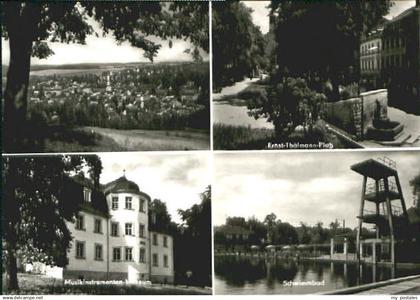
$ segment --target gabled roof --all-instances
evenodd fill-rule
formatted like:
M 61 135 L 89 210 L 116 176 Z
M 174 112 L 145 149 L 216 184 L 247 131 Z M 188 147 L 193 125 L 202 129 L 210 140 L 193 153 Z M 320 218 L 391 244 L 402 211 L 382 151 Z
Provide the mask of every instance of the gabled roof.
M 77 200 L 81 203 L 80 208 L 81 210 L 105 217 L 109 217 L 109 209 L 106 200 L 105 195 L 99 187 L 95 187 L 91 179 L 86 178 L 82 175 L 79 174 L 70 178 L 72 182 L 77 185 L 70 187 L 77 189 L 77 187 L 81 187 L 77 194 L 82 198 Z M 91 191 L 91 195 L 90 202 L 84 202 L 83 188 L 87 188 Z

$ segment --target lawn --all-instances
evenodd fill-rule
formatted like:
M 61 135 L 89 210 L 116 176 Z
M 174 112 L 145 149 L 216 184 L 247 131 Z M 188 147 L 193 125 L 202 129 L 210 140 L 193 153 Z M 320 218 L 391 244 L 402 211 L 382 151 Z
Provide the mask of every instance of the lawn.
M 213 142 L 215 150 L 245 150 L 262 149 L 266 148 L 268 142 L 273 140 L 274 134 L 274 130 L 261 128 L 261 129 L 254 128 L 243 126 L 238 126 L 219 124 L 214 124 L 213 129 Z
M 138 129 L 130 130 L 120 130 L 107 128 L 91 127 L 86 127 L 81 130 L 87 133 L 91 132 L 92 133 L 97 134 L 103 138 L 111 140 L 120 147 L 128 151 L 150 151 L 155 150 L 159 151 L 170 150 L 176 150 L 180 151 L 185 150 L 208 150 L 210 147 L 210 135 L 208 131 L 195 129 L 177 130 L 142 130 Z M 102 151 L 115 151 L 113 150 L 107 150 L 106 145 L 102 145 L 106 149 Z
M 283 143 L 296 144 L 306 144 L 315 145 L 315 148 L 309 148 L 312 149 L 327 149 L 326 146 L 317 147 L 320 143 L 331 144 L 334 149 L 348 147 L 338 137 L 333 134 L 328 132 L 324 129 L 315 131 L 311 134 L 306 135 L 298 133 L 293 133 L 280 139 L 276 139 L 274 133 L 274 129 L 254 128 L 243 126 L 236 126 L 221 124 L 214 124 L 213 129 L 213 141 L 215 150 L 255 150 L 268 149 L 268 143 L 275 143 L 279 144 Z M 320 128 L 324 128 L 323 122 L 319 120 Z M 286 149 L 295 149 L 291 147 Z
M 82 294 L 105 295 L 210 295 L 212 290 L 193 287 L 188 288 L 175 286 L 163 285 L 139 286 L 137 285 L 84 285 L 76 286 L 64 285 L 62 280 L 47 277 L 42 275 L 34 274 L 18 273 L 18 279 L 20 290 L 11 294 L 45 295 L 52 294 Z M 4 294 L 9 294 L 6 289 L 2 288 Z M 3 276 L 3 287 L 5 286 L 5 276 Z
M 20 148 L 20 152 L 93 152 L 128 151 L 136 151 L 193 150 L 208 150 L 210 147 L 210 136 L 208 131 L 195 129 L 177 130 L 120 130 L 108 128 L 90 127 L 80 127 L 68 128 L 61 126 L 44 126 L 46 127 L 34 128 L 26 135 L 32 137 Z

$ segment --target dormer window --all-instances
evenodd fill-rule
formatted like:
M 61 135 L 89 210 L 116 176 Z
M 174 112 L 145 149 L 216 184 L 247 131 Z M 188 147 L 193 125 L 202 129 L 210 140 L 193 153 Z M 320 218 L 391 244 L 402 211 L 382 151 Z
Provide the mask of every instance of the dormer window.
M 84 197 L 84 202 L 89 203 L 91 202 L 91 193 L 90 189 L 86 188 L 85 187 L 83 191 Z

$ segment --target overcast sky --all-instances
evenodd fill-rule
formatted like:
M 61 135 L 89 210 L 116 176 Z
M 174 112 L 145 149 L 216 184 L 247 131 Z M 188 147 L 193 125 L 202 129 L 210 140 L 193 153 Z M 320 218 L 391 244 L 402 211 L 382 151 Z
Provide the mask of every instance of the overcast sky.
M 104 184 L 114 180 L 122 176 L 124 168 L 126 171 L 126 178 L 137 183 L 141 191 L 149 195 L 152 199 L 159 199 L 166 203 L 168 210 L 172 217 L 172 220 L 178 223 L 181 221 L 177 212 L 178 209 L 188 209 L 193 205 L 202 202 L 199 196 L 211 182 L 211 177 L 208 160 L 210 154 L 203 152 L 188 152 L 188 154 L 170 153 L 158 153 L 150 152 L 148 153 L 105 153 L 99 155 L 101 159 L 103 166 L 100 182 Z
M 257 26 L 259 26 L 262 33 L 264 34 L 268 32 L 269 30 L 269 17 L 268 19 L 269 10 L 267 7 L 270 3 L 270 1 L 244 1 L 243 3 L 248 7 L 252 8 L 253 12 L 252 13 L 252 17 L 253 23 Z
M 88 17 L 88 23 L 94 28 L 95 32 L 100 33 L 99 37 L 92 35 L 87 36 L 85 45 L 75 44 L 53 43 L 48 43 L 55 54 L 45 59 L 32 58 L 31 64 L 59 65 L 64 64 L 89 63 L 114 63 L 137 62 L 150 62 L 143 55 L 144 51 L 138 48 L 131 46 L 127 41 L 119 45 L 110 33 L 103 38 L 99 23 Z M 169 42 L 156 37 L 150 38 L 162 46 L 154 60 L 156 62 L 175 61 L 192 61 L 192 55 L 183 52 L 189 48 L 193 49 L 190 41 L 178 40 L 172 40 L 173 44 L 170 49 Z M 2 38 L 2 64 L 9 65 L 9 43 Z M 201 50 L 202 57 L 208 61 L 208 54 Z
M 269 17 L 268 19 L 269 10 L 267 7 L 271 1 L 244 1 L 243 3 L 248 7 L 253 8 L 252 17 L 253 21 L 255 25 L 259 26 L 262 33 L 264 34 L 269 31 Z M 385 17 L 390 19 L 396 16 L 405 10 L 415 5 L 415 0 L 396 0 L 391 8 L 390 13 Z
M 353 228 L 357 225 L 357 217 L 359 208 L 362 183 L 362 176 L 350 169 L 351 165 L 370 158 L 381 157 L 385 154 L 378 152 L 305 152 L 293 153 L 286 151 L 279 153 L 270 152 L 226 153 L 216 153 L 214 160 L 215 177 L 213 187 L 213 225 L 222 225 L 228 216 L 238 216 L 247 218 L 254 216 L 263 221 L 267 214 L 274 213 L 282 221 L 297 225 L 302 221 L 312 225 L 321 220 L 326 226 L 337 218 L 341 223 L 344 218 L 347 225 Z M 386 156 L 396 161 L 405 200 L 407 206 L 411 206 L 413 201 L 412 191 L 408 183 L 420 170 L 420 157 L 419 152 L 407 151 L 405 152 L 387 152 Z

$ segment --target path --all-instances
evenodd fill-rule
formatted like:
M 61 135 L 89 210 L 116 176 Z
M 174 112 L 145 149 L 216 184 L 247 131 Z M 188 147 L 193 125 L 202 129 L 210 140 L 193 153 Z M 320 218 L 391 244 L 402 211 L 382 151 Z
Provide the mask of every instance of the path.
M 215 101 L 221 100 L 223 97 L 230 96 L 234 95 L 245 89 L 247 87 L 252 83 L 257 81 L 261 78 L 255 78 L 251 79 L 247 78 L 242 81 L 238 82 L 237 82 L 231 86 L 226 87 L 222 88 L 221 92 L 212 94 L 212 100 Z

